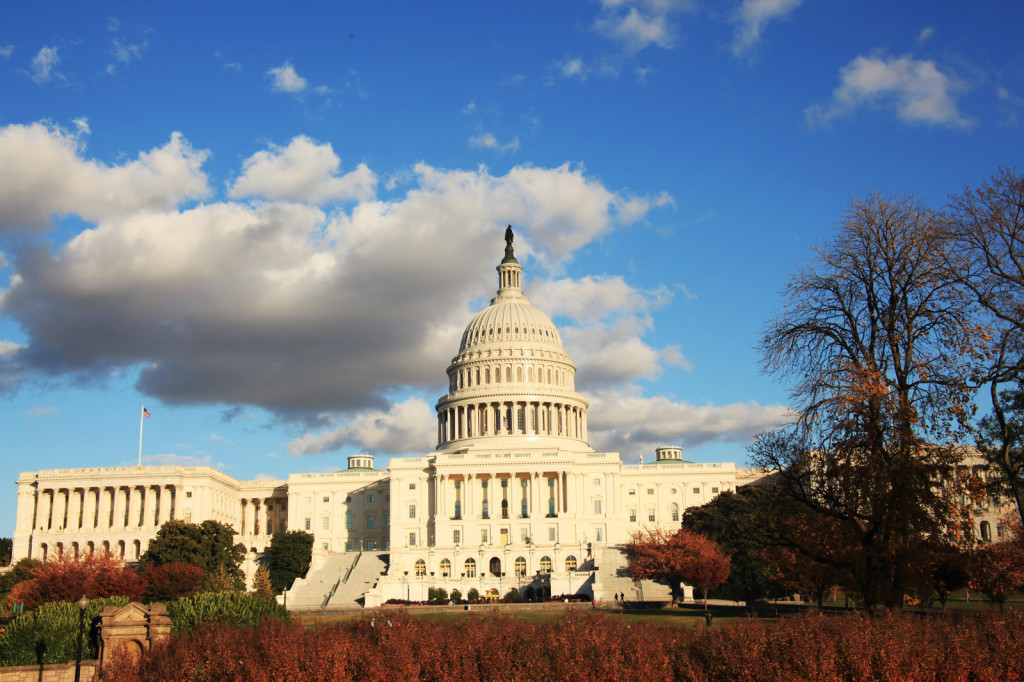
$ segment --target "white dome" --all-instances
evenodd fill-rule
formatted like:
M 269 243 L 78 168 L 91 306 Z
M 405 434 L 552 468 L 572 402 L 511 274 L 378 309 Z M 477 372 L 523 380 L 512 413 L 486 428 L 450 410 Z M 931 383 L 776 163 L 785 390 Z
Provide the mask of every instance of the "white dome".
M 461 342 L 460 353 L 481 348 L 489 344 L 505 344 L 509 343 L 534 345 L 541 348 L 563 350 L 561 338 L 556 327 L 547 315 L 531 305 L 525 297 L 504 301 L 500 297 L 493 300 L 492 304 L 476 315 L 467 326 Z

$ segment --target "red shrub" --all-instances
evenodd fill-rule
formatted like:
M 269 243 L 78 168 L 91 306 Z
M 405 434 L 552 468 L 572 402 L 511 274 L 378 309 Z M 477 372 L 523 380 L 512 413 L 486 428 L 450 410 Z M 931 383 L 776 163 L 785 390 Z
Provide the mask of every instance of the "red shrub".
M 90 598 L 113 596 L 124 596 L 136 601 L 141 598 L 144 584 L 142 579 L 133 569 L 126 567 L 122 561 L 108 554 L 86 554 L 76 558 L 69 555 L 50 560 L 32 570 L 33 577 L 16 585 L 8 597 L 8 603 L 24 603 L 27 609 L 32 609 L 42 603 L 59 601 L 68 602 L 76 601 L 84 594 Z
M 168 602 L 179 598 L 192 596 L 197 592 L 204 577 L 203 569 L 192 564 L 182 563 L 171 563 L 157 566 L 151 565 L 145 569 L 142 575 L 145 582 L 144 597 L 147 602 Z

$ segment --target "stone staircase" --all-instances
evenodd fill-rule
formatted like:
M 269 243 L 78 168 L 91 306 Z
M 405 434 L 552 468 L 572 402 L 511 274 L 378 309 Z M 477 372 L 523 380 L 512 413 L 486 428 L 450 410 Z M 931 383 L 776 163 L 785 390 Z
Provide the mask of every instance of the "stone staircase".
M 352 567 L 347 577 L 342 576 L 342 580 L 334 594 L 325 605 L 330 608 L 342 608 L 360 606 L 364 605 L 363 598 L 365 594 L 374 588 L 381 576 L 382 572 L 386 571 L 388 566 L 388 554 L 374 551 L 363 551 Z
M 387 568 L 387 554 L 370 551 L 362 552 L 331 553 L 320 568 L 310 569 L 306 577 L 296 579 L 281 601 L 286 604 L 289 610 L 313 610 L 327 608 L 354 608 L 362 606 L 361 598 L 374 586 L 381 573 Z
M 597 550 L 597 567 L 594 589 L 596 600 L 612 601 L 616 593 L 625 595 L 625 601 L 671 601 L 671 592 L 667 586 L 646 580 L 635 583 L 626 573 L 627 558 L 624 548 L 620 546 L 611 546 Z

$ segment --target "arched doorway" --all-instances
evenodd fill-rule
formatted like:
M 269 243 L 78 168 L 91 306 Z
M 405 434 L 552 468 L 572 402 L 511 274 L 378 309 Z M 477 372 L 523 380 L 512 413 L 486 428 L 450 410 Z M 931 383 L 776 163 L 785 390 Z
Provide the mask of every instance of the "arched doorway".
M 500 576 L 501 572 L 501 560 L 497 557 L 492 557 L 489 563 L 489 571 L 492 575 L 496 576 Z

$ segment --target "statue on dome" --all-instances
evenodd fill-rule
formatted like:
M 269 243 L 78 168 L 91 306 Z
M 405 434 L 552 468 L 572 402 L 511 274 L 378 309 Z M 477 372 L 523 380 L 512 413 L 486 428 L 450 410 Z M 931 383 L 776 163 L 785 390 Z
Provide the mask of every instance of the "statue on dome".
M 510 224 L 505 231 L 505 241 L 507 245 L 511 245 L 514 239 L 514 235 Z
M 519 262 L 515 258 L 512 243 L 514 239 L 513 231 L 510 224 L 505 231 L 505 240 L 506 244 L 505 251 L 505 256 L 502 263 L 515 263 Z

